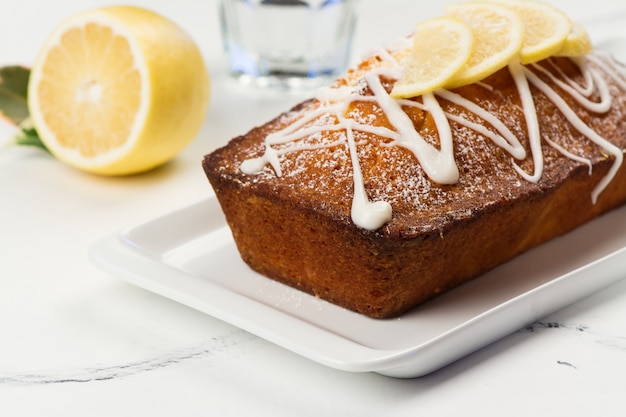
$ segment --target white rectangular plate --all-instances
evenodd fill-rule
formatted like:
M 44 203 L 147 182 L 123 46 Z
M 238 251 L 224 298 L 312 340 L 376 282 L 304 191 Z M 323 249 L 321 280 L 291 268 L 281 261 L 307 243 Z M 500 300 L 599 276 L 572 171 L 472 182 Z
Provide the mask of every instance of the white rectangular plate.
M 264 277 L 250 270 L 241 260 L 216 199 L 210 198 L 101 240 L 91 247 L 90 256 L 96 265 L 113 275 L 232 324 L 319 363 L 342 370 L 357 372 L 374 372 L 395 377 L 415 377 L 427 374 L 626 276 L 626 206 L 614 211 L 566 235 L 541 246 L 486 274 L 395 319 L 382 320 L 369 318 L 341 308 Z

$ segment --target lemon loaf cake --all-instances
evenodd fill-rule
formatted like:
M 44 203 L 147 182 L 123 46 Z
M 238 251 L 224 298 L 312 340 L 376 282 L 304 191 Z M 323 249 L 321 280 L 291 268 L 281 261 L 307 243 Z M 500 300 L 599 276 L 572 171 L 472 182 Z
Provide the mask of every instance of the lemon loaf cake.
M 588 37 L 574 24 L 556 48 L 540 47 L 526 54 L 523 44 L 515 46 L 513 54 L 478 77 L 461 83 L 457 75 L 477 67 L 475 57 L 454 57 L 456 70 L 424 87 L 428 74 L 415 78 L 415 58 L 421 54 L 419 36 L 428 36 L 427 24 L 416 29 L 415 35 L 370 56 L 330 87 L 264 125 L 255 128 L 204 157 L 203 167 L 220 203 L 242 259 L 255 271 L 348 309 L 376 318 L 394 317 L 485 272 L 626 202 L 626 169 L 622 163 L 626 145 L 626 77 L 623 67 L 607 54 L 589 49 Z M 480 12 L 495 10 L 496 18 L 511 19 L 510 7 L 492 3 L 467 3 Z M 476 49 L 480 30 L 468 24 L 458 33 Z M 458 31 L 457 17 L 445 15 L 452 23 L 450 32 Z M 524 25 L 524 13 L 514 9 L 515 17 Z M 429 40 L 429 50 L 436 50 L 438 39 Z

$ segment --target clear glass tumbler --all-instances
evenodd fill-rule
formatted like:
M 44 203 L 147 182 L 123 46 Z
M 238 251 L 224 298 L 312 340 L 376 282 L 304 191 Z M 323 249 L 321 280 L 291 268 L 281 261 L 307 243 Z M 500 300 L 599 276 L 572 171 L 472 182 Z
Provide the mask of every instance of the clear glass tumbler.
M 230 70 L 233 76 L 243 83 L 266 87 L 293 89 L 312 88 L 329 83 L 348 66 L 356 16 L 356 0 L 222 0 L 220 13 L 224 46 L 228 55 Z

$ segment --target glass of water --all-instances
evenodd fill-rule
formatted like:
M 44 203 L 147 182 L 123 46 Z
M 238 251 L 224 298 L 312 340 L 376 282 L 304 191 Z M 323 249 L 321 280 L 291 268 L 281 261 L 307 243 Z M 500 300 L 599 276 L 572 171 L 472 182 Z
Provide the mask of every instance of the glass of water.
M 240 82 L 264 87 L 291 89 L 301 89 L 312 88 L 329 83 L 337 77 L 348 65 L 354 28 L 356 19 L 356 0 L 222 0 L 220 13 L 224 46 L 228 55 L 230 71 Z

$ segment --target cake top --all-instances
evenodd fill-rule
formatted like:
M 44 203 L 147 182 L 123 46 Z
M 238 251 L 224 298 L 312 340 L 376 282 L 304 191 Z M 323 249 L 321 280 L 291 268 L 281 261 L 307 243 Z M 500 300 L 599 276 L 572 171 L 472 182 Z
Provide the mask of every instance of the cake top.
M 544 176 L 545 144 L 554 149 L 560 156 L 592 166 L 586 150 L 565 147 L 540 128 L 535 90 L 547 98 L 568 122 L 572 130 L 585 137 L 615 160 L 611 168 L 590 196 L 594 203 L 622 164 L 623 150 L 601 136 L 583 120 L 572 104 L 597 114 L 610 112 L 613 100 L 605 76 L 626 92 L 626 79 L 622 67 L 613 61 L 591 54 L 591 43 L 585 31 L 560 11 L 544 3 L 500 0 L 455 4 L 446 9 L 446 16 L 419 23 L 413 35 L 373 55 L 332 86 L 319 92 L 316 105 L 265 138 L 263 155 L 245 160 L 239 168 L 246 174 L 255 175 L 270 167 L 276 177 L 282 177 L 284 168 L 282 158 L 287 154 L 347 146 L 353 186 L 351 217 L 356 226 L 369 230 L 376 230 L 390 221 L 394 209 L 381 190 L 382 183 L 375 190 L 365 184 L 379 181 L 364 177 L 361 167 L 362 149 L 367 146 L 361 134 L 379 138 L 384 148 L 401 148 L 409 150 L 425 174 L 414 178 L 420 187 L 429 187 L 424 178 L 440 186 L 459 182 L 459 150 L 451 122 L 486 138 L 508 155 L 512 175 L 535 184 Z M 498 88 L 488 82 L 493 75 L 508 70 L 519 98 L 525 133 L 512 129 L 506 114 L 460 93 L 460 87 L 468 86 L 497 94 Z M 429 114 L 436 138 L 426 137 L 423 129 L 416 128 L 415 112 Z M 555 63 L 557 56 L 569 60 L 579 76 L 575 77 Z M 449 103 L 461 111 L 452 111 L 450 106 L 442 106 L 442 102 Z M 323 133 L 332 140 L 319 140 Z

